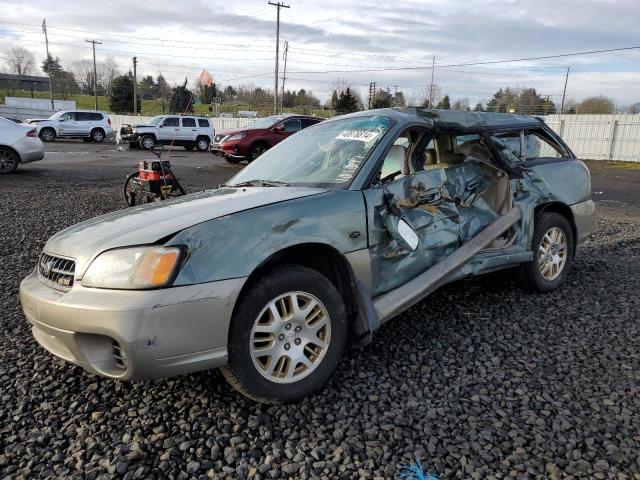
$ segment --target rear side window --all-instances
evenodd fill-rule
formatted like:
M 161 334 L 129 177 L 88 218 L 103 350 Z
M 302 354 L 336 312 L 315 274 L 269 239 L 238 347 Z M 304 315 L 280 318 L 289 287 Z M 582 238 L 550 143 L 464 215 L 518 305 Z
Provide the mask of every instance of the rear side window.
M 200 118 L 198 120 L 198 126 L 204 128 L 210 128 L 209 120 Z
M 492 139 L 500 151 L 502 155 L 509 164 L 514 165 L 533 159 L 544 158 L 570 158 L 569 153 L 558 143 L 543 132 L 536 130 L 526 130 L 524 131 L 513 131 L 494 134 Z
M 77 112 L 76 115 L 77 117 L 77 121 L 100 121 L 103 119 L 102 114 L 98 113 L 90 112 Z
M 175 127 L 179 126 L 179 119 L 176 117 L 169 117 L 164 120 L 163 125 L 166 126 L 171 127 Z
M 185 127 L 196 127 L 196 122 L 194 118 L 182 118 L 182 126 Z
M 312 125 L 318 124 L 320 120 L 312 119 L 301 119 L 301 124 L 303 129 Z

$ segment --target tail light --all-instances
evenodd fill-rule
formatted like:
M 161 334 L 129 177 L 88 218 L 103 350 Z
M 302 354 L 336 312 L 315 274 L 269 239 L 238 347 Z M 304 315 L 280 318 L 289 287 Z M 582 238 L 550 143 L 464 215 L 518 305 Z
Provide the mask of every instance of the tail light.
M 110 117 L 107 118 L 108 124 L 110 127 L 111 125 L 111 121 Z
M 26 134 L 27 137 L 37 137 L 37 129 L 30 129 Z

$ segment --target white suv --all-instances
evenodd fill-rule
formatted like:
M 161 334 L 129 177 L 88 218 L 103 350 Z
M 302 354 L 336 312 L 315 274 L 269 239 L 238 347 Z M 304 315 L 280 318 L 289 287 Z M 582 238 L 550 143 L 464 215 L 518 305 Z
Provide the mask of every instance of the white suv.
M 209 118 L 193 116 L 162 115 L 153 117 L 147 124 L 139 125 L 124 125 L 120 131 L 121 140 L 128 142 L 130 147 L 135 148 L 139 146 L 145 149 L 150 149 L 156 144 L 183 146 L 187 151 L 195 148 L 199 151 L 208 151 L 210 143 L 215 134 L 213 125 Z
M 106 113 L 93 110 L 75 110 L 73 111 L 64 111 L 58 112 L 45 120 L 37 120 L 30 121 L 37 127 L 39 136 L 42 141 L 51 142 L 58 138 L 82 138 L 86 141 L 91 141 L 99 143 L 104 141 L 107 137 L 113 134 L 113 130 L 111 126 L 111 120 Z

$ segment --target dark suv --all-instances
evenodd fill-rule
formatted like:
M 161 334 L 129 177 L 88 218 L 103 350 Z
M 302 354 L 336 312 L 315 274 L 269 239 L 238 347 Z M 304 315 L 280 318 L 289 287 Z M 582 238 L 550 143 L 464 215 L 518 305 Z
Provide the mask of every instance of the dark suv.
M 250 162 L 276 144 L 300 130 L 320 122 L 322 119 L 314 117 L 295 115 L 287 116 L 273 116 L 259 119 L 245 127 L 236 129 L 222 131 L 215 135 L 211 148 L 214 155 L 220 155 L 226 158 L 229 163 L 236 163 L 245 159 Z

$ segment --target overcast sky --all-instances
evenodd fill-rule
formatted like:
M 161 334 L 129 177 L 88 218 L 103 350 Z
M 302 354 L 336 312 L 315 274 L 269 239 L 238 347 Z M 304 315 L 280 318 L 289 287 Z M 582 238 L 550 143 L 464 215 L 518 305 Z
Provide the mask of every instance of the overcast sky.
M 640 46 L 640 0 L 591 1 L 587 0 L 459 0 L 433 0 L 383 2 L 348 0 L 291 0 L 289 9 L 281 9 L 281 43 L 288 39 L 287 87 L 310 89 L 324 101 L 330 94 L 331 83 L 343 77 L 366 97 L 368 81 L 376 81 L 379 87 L 397 87 L 409 98 L 423 98 L 431 78 L 431 55 L 436 57 L 435 84 L 454 99 L 467 97 L 472 105 L 486 101 L 500 87 L 533 87 L 559 103 L 564 83 L 565 66 L 571 66 L 567 97 L 578 100 L 591 95 L 606 94 L 622 105 L 640 101 L 640 50 L 511 63 L 457 67 L 453 64 L 533 57 L 599 49 Z M 84 2 L 63 0 L 0 0 L 0 53 L 17 44 L 30 49 L 39 60 L 44 57 L 43 37 L 40 26 L 44 15 L 48 19 L 50 52 L 68 66 L 80 58 L 91 59 L 91 49 L 85 38 L 101 40 L 96 56 L 113 55 L 123 72 L 131 68 L 131 56 L 138 56 L 139 75 L 163 73 L 169 81 L 194 80 L 202 69 L 208 69 L 219 85 L 248 83 L 273 88 L 276 8 L 261 0 L 210 1 L 198 0 L 176 0 Z M 388 69 L 425 66 L 414 70 Z M 352 70 L 379 70 L 358 73 Z

